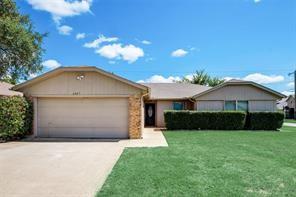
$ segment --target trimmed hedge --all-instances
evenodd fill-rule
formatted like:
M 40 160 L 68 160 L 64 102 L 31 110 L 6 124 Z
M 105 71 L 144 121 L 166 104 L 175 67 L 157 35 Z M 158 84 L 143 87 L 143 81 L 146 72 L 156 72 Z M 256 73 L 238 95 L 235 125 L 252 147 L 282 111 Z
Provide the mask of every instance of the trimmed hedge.
M 4 140 L 4 141 L 8 140 L 21 138 L 32 131 L 33 111 L 33 107 L 32 102 L 23 97 L 17 96 L 13 96 L 11 97 L 0 97 L 0 140 Z
M 165 123 L 168 130 L 219 130 L 240 130 L 244 129 L 259 130 L 276 130 L 282 127 L 284 117 L 283 113 L 277 112 L 251 112 L 247 113 L 242 111 L 234 111 L 212 112 L 184 111 L 177 111 L 171 110 L 164 112 Z
M 276 130 L 281 128 L 283 124 L 284 120 L 284 114 L 281 112 L 249 112 L 248 117 L 249 121 L 249 125 L 246 127 L 252 130 Z
M 246 116 L 245 112 L 236 111 L 218 112 L 209 112 L 187 111 L 165 111 L 164 116 L 167 129 L 172 130 L 184 129 L 187 130 L 200 130 L 198 129 L 204 130 L 208 129 L 215 130 L 240 130 L 244 128 L 245 124 Z

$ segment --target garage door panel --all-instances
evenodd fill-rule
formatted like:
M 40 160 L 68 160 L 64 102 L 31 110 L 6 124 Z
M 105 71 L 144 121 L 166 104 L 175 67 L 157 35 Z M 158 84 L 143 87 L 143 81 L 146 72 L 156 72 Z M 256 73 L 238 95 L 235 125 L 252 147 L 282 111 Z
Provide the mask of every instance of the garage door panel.
M 118 127 L 109 128 L 109 127 L 94 128 L 88 127 L 72 127 L 74 128 L 68 127 L 50 127 L 52 128 L 44 127 L 44 128 L 40 127 L 39 129 L 43 132 L 38 136 L 43 137 L 53 137 L 74 138 L 125 138 L 128 136 L 124 135 L 125 131 Z
M 119 125 L 126 125 L 127 123 L 127 117 L 125 116 L 120 116 L 116 115 L 112 116 L 112 115 L 104 117 L 97 116 L 99 117 L 97 118 L 85 116 L 83 118 L 77 117 L 71 117 L 65 118 L 61 115 L 57 115 L 55 116 L 48 117 L 44 116 L 39 118 L 39 126 L 42 127 L 49 127 L 47 126 L 54 127 L 109 127 L 114 124 Z
M 107 98 L 103 99 L 91 98 L 76 99 L 72 98 L 38 98 L 38 135 L 42 137 L 63 137 L 108 138 L 128 138 L 128 102 L 126 98 Z

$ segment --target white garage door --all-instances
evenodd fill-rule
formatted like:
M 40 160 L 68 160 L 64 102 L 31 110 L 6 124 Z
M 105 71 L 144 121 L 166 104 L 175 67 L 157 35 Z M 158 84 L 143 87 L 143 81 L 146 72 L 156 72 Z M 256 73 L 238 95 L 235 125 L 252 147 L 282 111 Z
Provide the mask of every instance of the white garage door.
M 38 116 L 37 129 L 37 135 L 40 137 L 59 137 L 82 138 L 128 138 L 128 100 L 125 98 L 51 98 L 38 98 L 38 103 L 37 112 Z

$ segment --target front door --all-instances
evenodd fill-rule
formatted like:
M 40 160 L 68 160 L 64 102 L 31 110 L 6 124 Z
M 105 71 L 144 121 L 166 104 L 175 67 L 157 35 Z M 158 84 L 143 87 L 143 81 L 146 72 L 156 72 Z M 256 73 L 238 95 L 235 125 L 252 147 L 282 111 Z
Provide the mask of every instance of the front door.
M 155 104 L 153 103 L 146 103 L 145 106 L 145 126 L 155 126 Z

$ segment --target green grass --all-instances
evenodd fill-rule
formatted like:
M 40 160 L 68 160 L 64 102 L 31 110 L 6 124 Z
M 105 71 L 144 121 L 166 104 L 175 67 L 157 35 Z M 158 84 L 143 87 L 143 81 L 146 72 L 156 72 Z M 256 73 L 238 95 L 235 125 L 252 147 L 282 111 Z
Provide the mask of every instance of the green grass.
M 283 127 L 282 132 L 222 131 L 200 131 L 194 132 L 186 131 L 172 132 L 168 131 L 164 133 L 169 145 L 167 148 L 127 148 L 122 155 L 97 196 L 296 196 L 296 128 L 290 127 Z
M 296 123 L 296 120 L 294 119 L 285 119 L 284 122 L 287 123 Z

